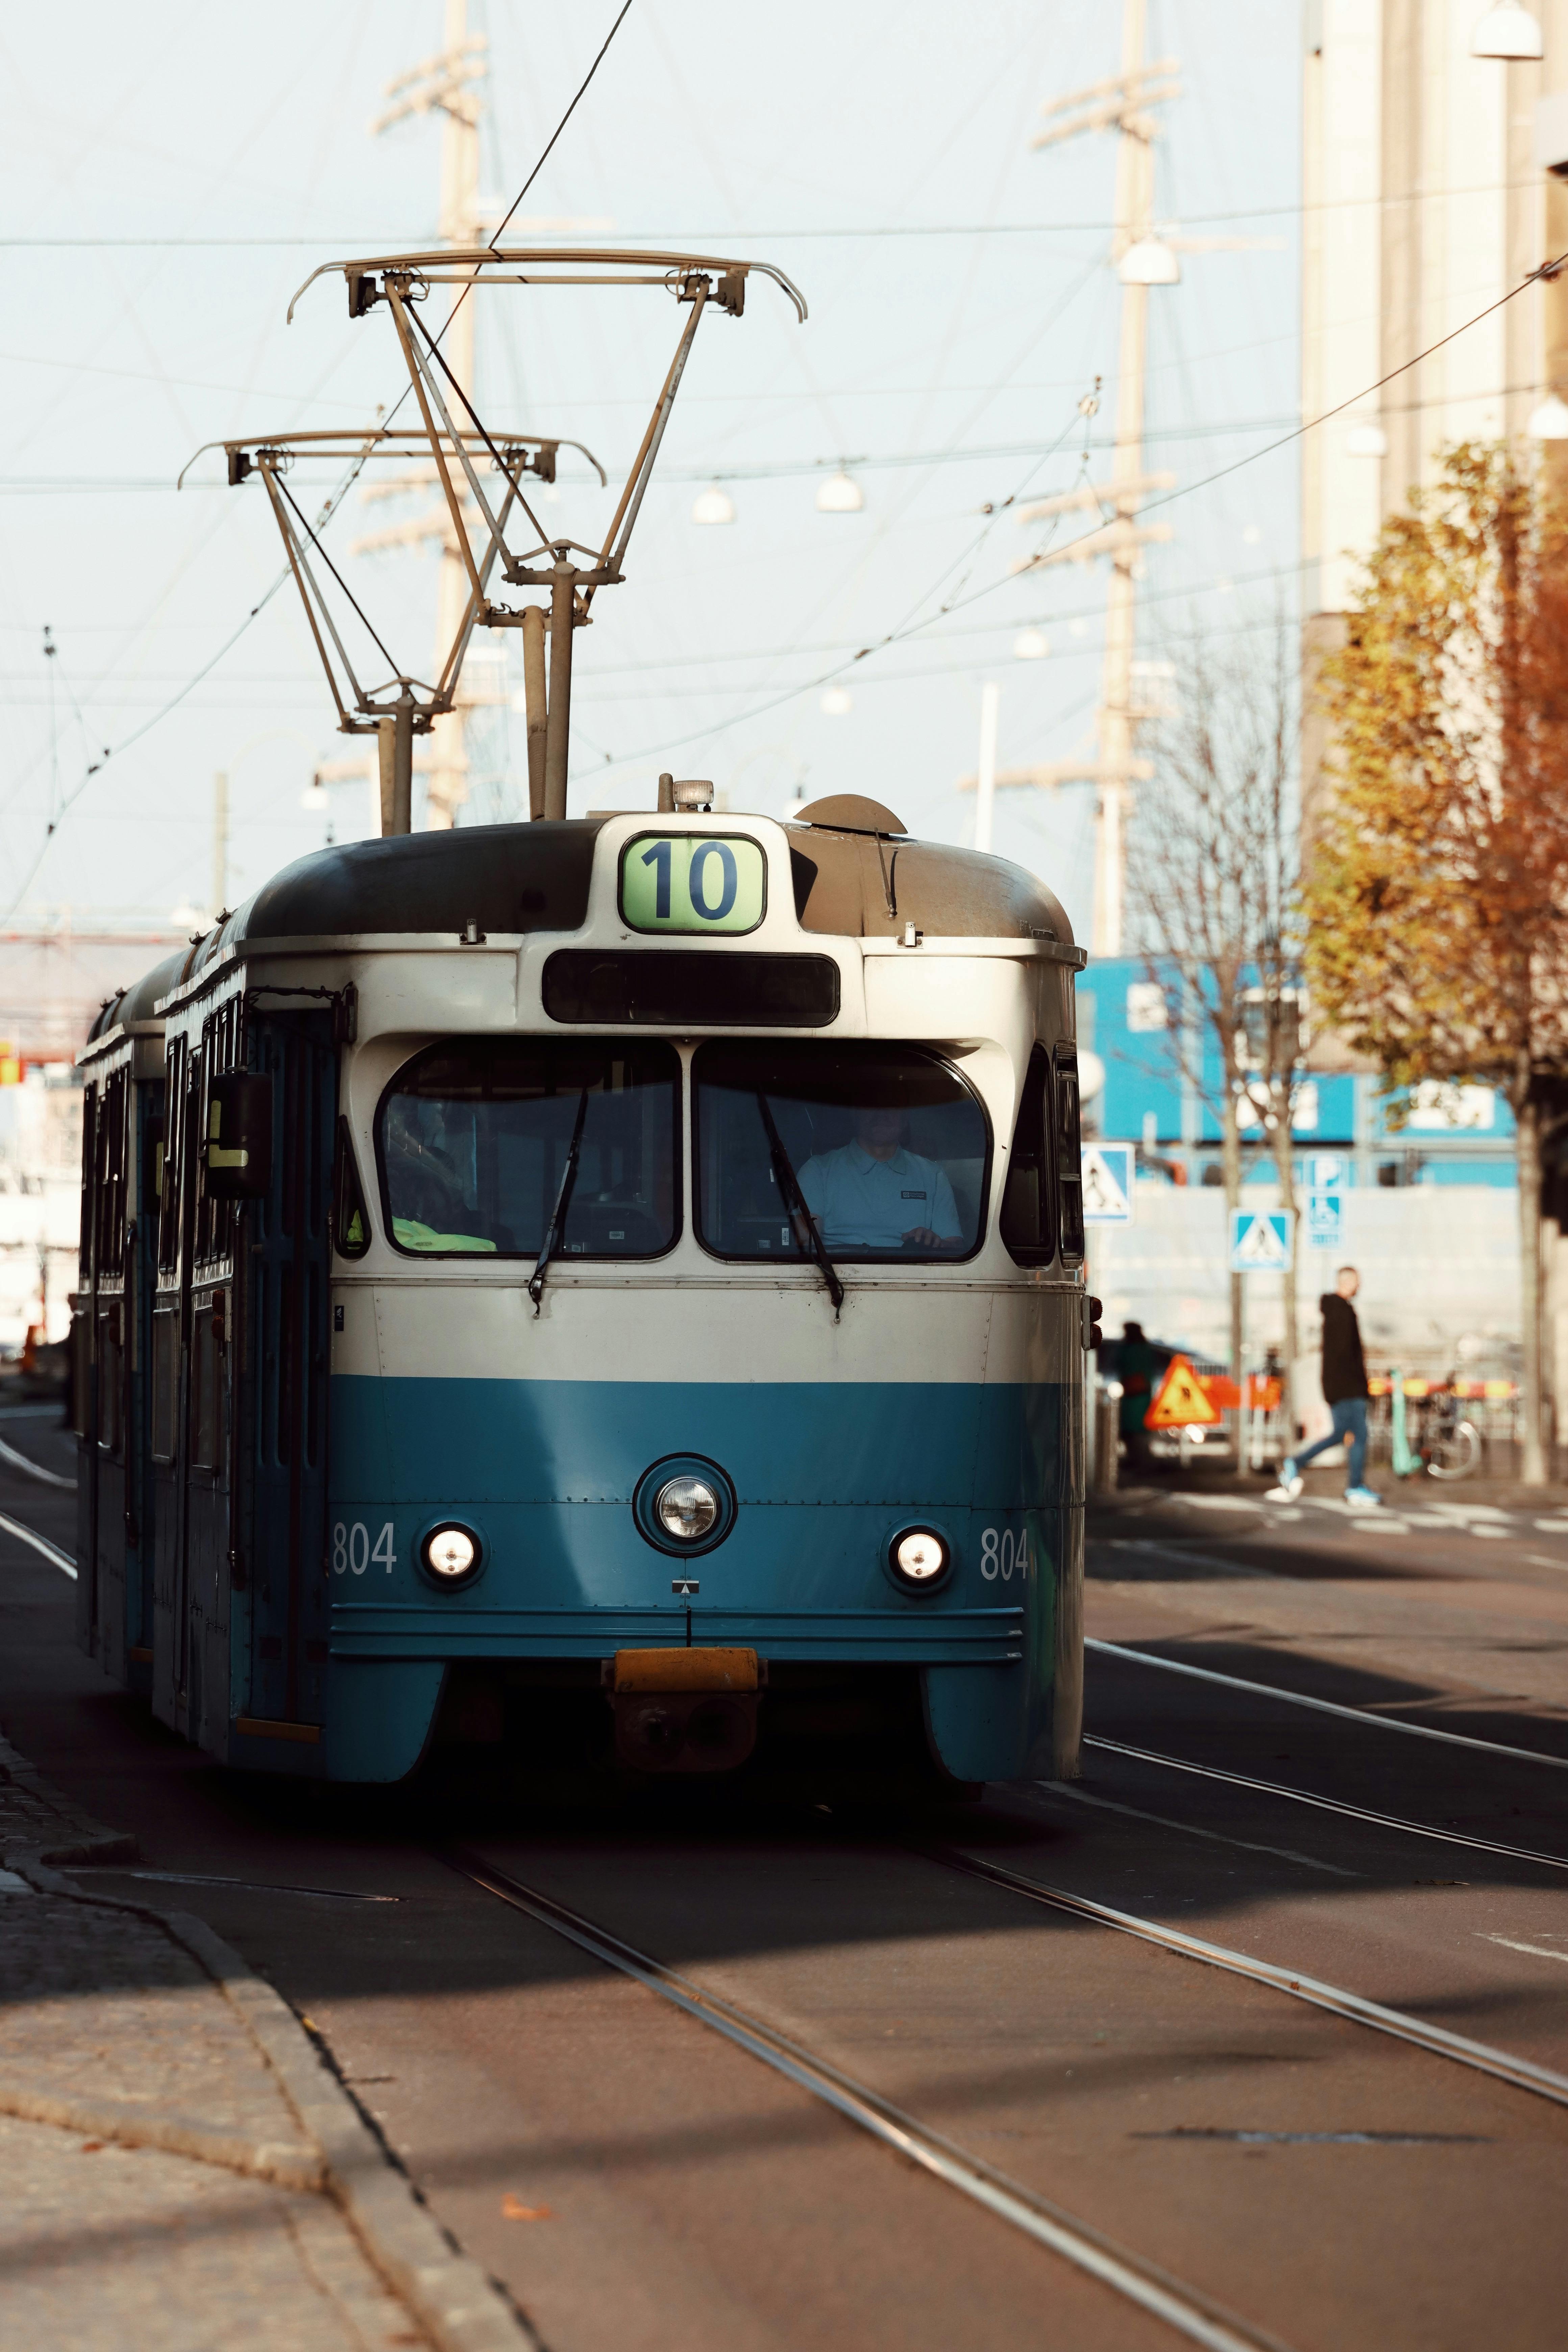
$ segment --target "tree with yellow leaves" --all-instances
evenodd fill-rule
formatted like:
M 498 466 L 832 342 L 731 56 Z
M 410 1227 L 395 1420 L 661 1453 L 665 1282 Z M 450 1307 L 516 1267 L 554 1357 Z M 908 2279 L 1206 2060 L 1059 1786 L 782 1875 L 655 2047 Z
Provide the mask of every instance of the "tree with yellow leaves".
M 1525 1479 L 1534 1485 L 1547 1476 L 1542 1431 L 1541 1165 L 1546 1082 L 1568 1070 L 1568 530 L 1531 458 L 1503 444 L 1467 443 L 1446 451 L 1438 479 L 1385 521 L 1350 616 L 1347 644 L 1326 662 L 1321 681 L 1330 740 L 1321 804 L 1310 814 L 1303 903 L 1308 974 L 1317 1011 L 1401 1087 L 1429 1079 L 1486 1081 L 1503 1093 L 1518 1122 Z

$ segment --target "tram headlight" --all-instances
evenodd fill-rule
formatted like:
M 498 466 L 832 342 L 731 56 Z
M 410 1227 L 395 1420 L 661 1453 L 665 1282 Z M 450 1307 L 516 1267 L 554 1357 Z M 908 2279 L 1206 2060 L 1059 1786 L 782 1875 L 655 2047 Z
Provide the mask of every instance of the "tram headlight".
M 913 1528 L 903 1530 L 892 1539 L 888 1555 L 888 1564 L 895 1582 L 907 1591 L 925 1592 L 933 1590 L 945 1580 L 951 1566 L 951 1549 L 942 1536 L 929 1528 Z
M 679 1543 L 698 1543 L 710 1534 L 719 1520 L 721 1501 L 711 1486 L 698 1476 L 684 1474 L 670 1479 L 660 1487 L 654 1500 L 654 1516 L 666 1535 Z
M 468 1529 L 456 1525 L 444 1525 L 434 1529 L 426 1538 L 421 1548 L 425 1569 L 440 1583 L 449 1587 L 468 1580 L 476 1573 L 481 1558 L 478 1540 Z

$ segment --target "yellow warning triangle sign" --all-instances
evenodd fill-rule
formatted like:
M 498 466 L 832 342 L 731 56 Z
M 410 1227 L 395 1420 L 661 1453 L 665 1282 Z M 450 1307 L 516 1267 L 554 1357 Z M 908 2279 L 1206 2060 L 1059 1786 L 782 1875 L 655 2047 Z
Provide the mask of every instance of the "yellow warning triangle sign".
M 1181 1354 L 1173 1356 L 1145 1417 L 1145 1426 L 1151 1430 L 1198 1424 L 1210 1425 L 1220 1423 L 1221 1413 L 1201 1383 L 1190 1360 Z

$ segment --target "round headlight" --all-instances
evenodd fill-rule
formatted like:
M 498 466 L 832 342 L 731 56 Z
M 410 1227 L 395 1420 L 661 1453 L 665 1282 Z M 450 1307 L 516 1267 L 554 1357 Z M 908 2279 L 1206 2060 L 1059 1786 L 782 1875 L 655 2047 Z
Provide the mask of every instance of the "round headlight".
M 720 1501 L 712 1487 L 700 1478 L 688 1475 L 670 1479 L 659 1490 L 655 1499 L 654 1515 L 665 1533 L 678 1542 L 698 1542 L 710 1533 L 719 1517 Z
M 425 1565 L 434 1576 L 445 1582 L 456 1582 L 470 1575 L 478 1562 L 479 1551 L 475 1538 L 465 1528 L 453 1526 L 437 1528 L 426 1538 L 423 1548 Z
M 896 1580 L 910 1590 L 929 1590 L 942 1580 L 952 1560 L 949 1547 L 940 1535 L 928 1528 L 912 1528 L 895 1538 L 888 1558 Z

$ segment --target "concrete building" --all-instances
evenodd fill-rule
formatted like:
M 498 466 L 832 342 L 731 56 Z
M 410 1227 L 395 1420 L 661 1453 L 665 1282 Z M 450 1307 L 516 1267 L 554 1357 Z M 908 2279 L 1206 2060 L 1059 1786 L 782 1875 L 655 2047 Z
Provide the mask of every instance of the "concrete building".
M 1383 517 L 1436 473 L 1439 449 L 1457 439 L 1521 434 L 1550 388 L 1568 394 L 1568 286 L 1536 286 L 1444 342 L 1568 244 L 1568 184 L 1547 167 L 1568 171 L 1568 0 L 1535 0 L 1545 56 L 1510 63 L 1470 54 L 1487 0 L 1306 0 L 1303 79 L 1302 415 L 1311 418 L 1349 401 L 1349 410 L 1302 441 L 1301 551 L 1310 645 L 1340 635 L 1359 555 L 1372 546 Z
M 1302 439 L 1303 824 L 1310 834 L 1324 747 L 1310 689 L 1321 658 L 1342 643 L 1360 558 L 1371 549 L 1384 516 L 1436 477 L 1444 447 L 1468 438 L 1524 437 L 1548 395 L 1568 396 L 1568 274 L 1507 297 L 1546 260 L 1568 251 L 1568 0 L 1531 0 L 1542 56 L 1508 60 L 1472 52 L 1489 45 L 1487 0 L 1304 0 L 1301 415 L 1309 419 L 1351 404 Z M 1545 442 L 1547 462 L 1568 474 L 1568 439 Z

